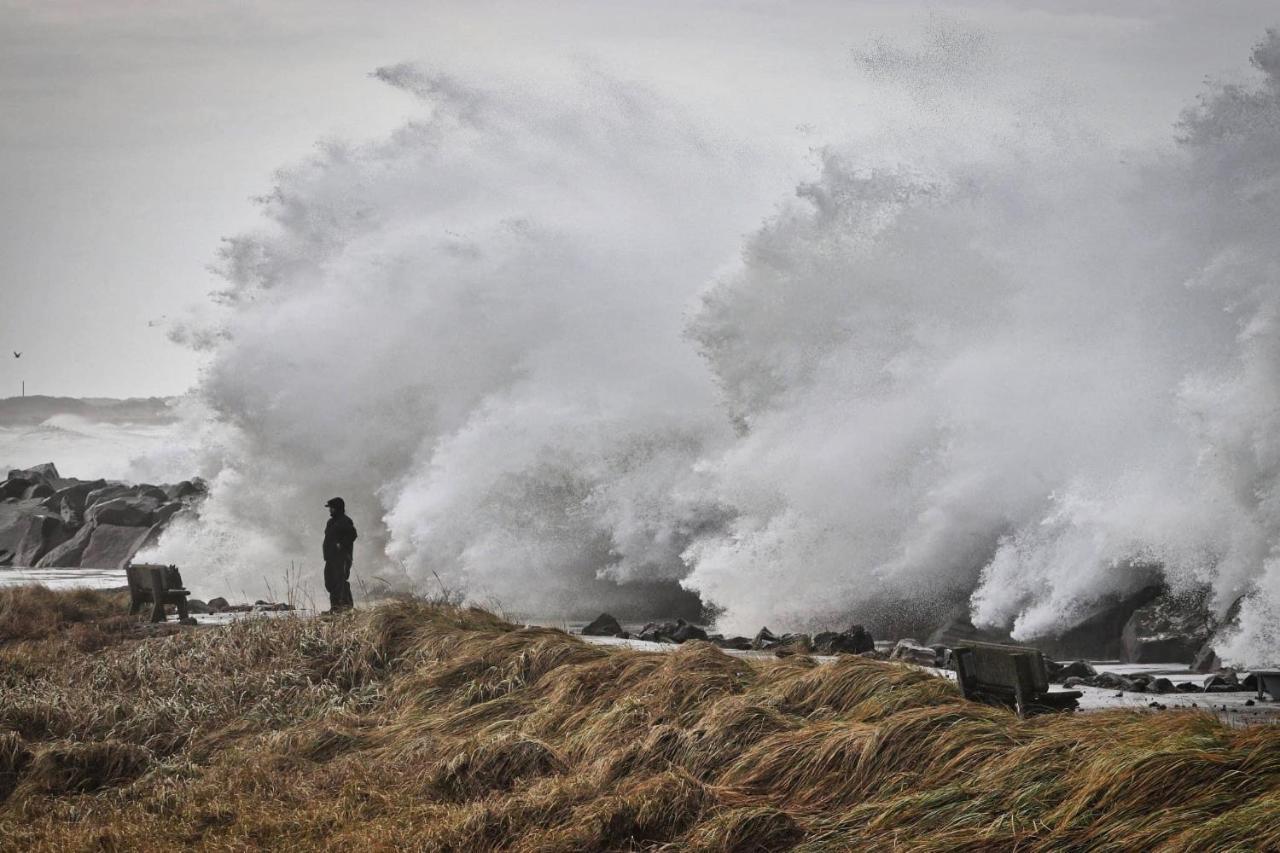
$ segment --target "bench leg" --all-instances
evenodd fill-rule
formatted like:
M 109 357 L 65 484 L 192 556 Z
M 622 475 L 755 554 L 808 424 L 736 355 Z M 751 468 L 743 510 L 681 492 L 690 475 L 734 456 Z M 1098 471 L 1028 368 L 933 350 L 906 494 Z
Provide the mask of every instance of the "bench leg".
M 176 604 L 180 621 L 185 622 L 189 618 L 187 597 L 184 595 L 177 597 Z
M 963 698 L 967 699 L 973 699 L 973 692 L 970 688 L 967 658 L 970 650 L 963 648 L 953 649 L 953 661 L 957 675 L 957 679 Z
M 155 622 L 165 622 L 163 580 L 158 571 L 153 570 L 152 577 L 152 589 L 153 605 L 151 613 L 150 621 Z
M 1033 685 L 1029 658 L 1025 655 L 1018 655 L 1013 658 L 1015 674 L 1015 706 L 1018 717 L 1024 719 L 1027 715 L 1027 707 L 1030 701 Z

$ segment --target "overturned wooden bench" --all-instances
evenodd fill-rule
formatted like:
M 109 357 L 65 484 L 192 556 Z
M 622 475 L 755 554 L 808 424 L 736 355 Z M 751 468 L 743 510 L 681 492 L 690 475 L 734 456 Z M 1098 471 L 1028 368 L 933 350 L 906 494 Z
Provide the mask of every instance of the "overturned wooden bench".
M 172 565 L 144 564 L 127 564 L 126 577 L 130 594 L 130 614 L 139 613 L 146 604 L 151 604 L 150 622 L 166 622 L 165 604 L 176 605 L 180 622 L 187 623 L 191 621 L 188 611 L 187 599 L 191 592 L 185 588 L 178 568 Z
M 1038 711 L 1059 710 L 1074 707 L 1082 693 L 1078 691 L 1056 691 L 1050 694 L 1048 674 L 1042 653 L 1036 648 L 1001 644 L 974 642 L 952 650 L 952 659 L 962 693 L 966 699 L 1012 704 L 1021 718 Z

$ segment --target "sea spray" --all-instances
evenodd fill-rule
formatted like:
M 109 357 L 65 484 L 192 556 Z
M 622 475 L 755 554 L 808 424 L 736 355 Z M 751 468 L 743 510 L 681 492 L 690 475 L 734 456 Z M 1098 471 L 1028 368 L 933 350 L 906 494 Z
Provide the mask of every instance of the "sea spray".
M 1090 129 L 1087 101 L 1025 76 L 979 34 L 943 29 L 917 54 L 882 44 L 863 56 L 862 71 L 881 86 L 883 127 L 856 142 L 822 147 L 816 171 L 776 207 L 734 152 L 653 98 L 597 76 L 567 99 L 490 92 L 400 66 L 379 75 L 423 98 L 425 114 L 385 141 L 362 147 L 332 146 L 312 163 L 281 175 L 263 232 L 230 241 L 224 259 L 229 284 L 218 321 L 188 330 L 214 352 L 198 394 L 211 413 L 206 469 L 215 489 L 202 525 L 174 529 L 159 551 L 210 566 L 207 588 L 257 587 L 269 567 L 318 543 L 323 499 L 342 493 L 363 529 L 357 564 L 389 581 L 430 591 L 438 581 L 523 612 L 567 613 L 629 603 L 680 584 L 717 609 L 726 630 L 827 625 L 851 619 L 900 630 L 923 628 L 957 603 L 969 602 L 974 619 L 1030 639 L 1071 626 L 1105 599 L 1161 577 L 1175 588 L 1210 585 L 1219 610 L 1247 595 L 1229 659 L 1277 663 L 1280 436 L 1280 287 L 1280 39 L 1270 34 L 1253 56 L 1261 77 L 1249 85 L 1212 87 L 1179 123 L 1176 143 L 1151 151 L 1119 151 Z
M 360 581 L 438 591 L 440 584 L 521 613 L 557 615 L 634 602 L 636 610 L 674 605 L 697 614 L 696 598 L 676 585 L 687 571 L 679 556 L 696 535 L 725 517 L 694 465 L 713 445 L 733 438 L 708 373 L 682 337 L 685 308 L 702 282 L 731 254 L 769 195 L 733 145 L 713 141 L 640 89 L 589 73 L 564 97 L 478 90 L 441 76 L 397 65 L 377 76 L 420 97 L 424 114 L 387 140 L 364 146 L 330 146 L 313 162 L 282 174 L 266 205 L 269 227 L 227 243 L 222 265 L 229 284 L 219 311 L 186 334 L 214 348 L 199 394 L 222 429 L 210 444 L 206 471 L 214 490 L 205 518 L 166 538 L 160 552 L 210 569 L 201 587 L 258 589 L 282 564 L 317 553 L 325 498 L 342 495 L 361 532 L 354 561 Z

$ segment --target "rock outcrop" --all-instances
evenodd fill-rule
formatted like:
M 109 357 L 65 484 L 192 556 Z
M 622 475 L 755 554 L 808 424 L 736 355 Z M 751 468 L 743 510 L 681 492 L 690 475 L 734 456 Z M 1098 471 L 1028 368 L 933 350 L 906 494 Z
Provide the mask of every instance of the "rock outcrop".
M 1151 602 L 1135 610 L 1126 623 L 1121 634 L 1121 661 L 1128 663 L 1172 662 L 1191 664 L 1199 649 L 1208 641 L 1215 627 L 1215 620 L 1208 606 L 1209 593 L 1206 589 L 1180 595 L 1163 594 Z
M 582 636 L 605 636 L 620 637 L 625 634 L 620 624 L 615 617 L 607 613 L 603 613 L 582 629 Z
M 12 470 L 0 486 L 0 566 L 120 568 L 143 546 L 154 539 L 178 513 L 193 508 L 207 491 L 202 481 L 190 480 L 174 485 L 129 484 L 102 480 L 85 481 L 62 477 L 52 462 L 26 469 Z

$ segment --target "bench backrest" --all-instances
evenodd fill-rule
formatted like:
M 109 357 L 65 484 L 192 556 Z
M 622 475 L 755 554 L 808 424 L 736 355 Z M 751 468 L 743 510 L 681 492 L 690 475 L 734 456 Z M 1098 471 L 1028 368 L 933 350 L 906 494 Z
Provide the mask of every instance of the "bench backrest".
M 1030 684 L 1024 685 L 1033 691 L 1041 693 L 1048 691 L 1049 687 L 1047 671 L 1042 653 L 1036 648 L 999 644 L 971 643 L 954 651 L 964 656 L 964 674 L 979 686 L 1013 689 L 1018 685 L 1019 671 L 1018 658 L 1026 659 L 1025 671 L 1030 679 Z
M 154 572 L 159 571 L 163 590 L 181 589 L 183 584 L 179 569 L 174 565 L 146 564 L 131 564 L 126 564 L 126 578 L 131 591 L 145 591 L 150 592 L 153 588 L 152 578 Z

